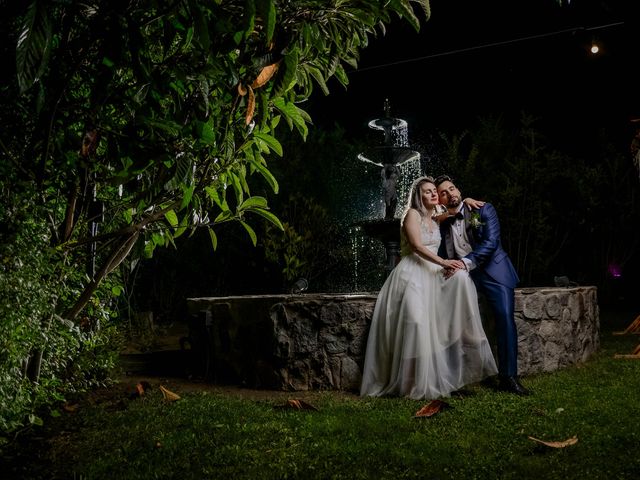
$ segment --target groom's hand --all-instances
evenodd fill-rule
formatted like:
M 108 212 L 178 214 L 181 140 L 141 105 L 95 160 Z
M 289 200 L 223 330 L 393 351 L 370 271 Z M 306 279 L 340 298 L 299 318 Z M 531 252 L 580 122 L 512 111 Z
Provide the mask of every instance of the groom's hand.
M 451 268 L 446 268 L 444 269 L 443 270 L 443 275 L 445 279 L 446 280 L 453 276 L 456 273 L 457 269 Z
M 445 279 L 449 278 L 455 274 L 457 270 L 466 269 L 465 263 L 461 260 L 446 260 L 443 266 L 443 274 Z

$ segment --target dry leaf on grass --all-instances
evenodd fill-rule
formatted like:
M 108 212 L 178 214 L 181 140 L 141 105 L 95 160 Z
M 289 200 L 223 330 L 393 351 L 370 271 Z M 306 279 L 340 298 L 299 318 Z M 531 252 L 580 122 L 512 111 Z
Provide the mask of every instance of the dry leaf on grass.
M 143 380 L 136 384 L 134 392 L 130 393 L 128 397 L 132 400 L 143 396 L 147 391 L 151 389 L 151 384 L 150 386 L 149 382 Z
M 536 442 L 552 448 L 564 448 L 568 446 L 576 444 L 578 440 L 577 436 L 574 436 L 564 441 L 559 442 L 555 442 L 545 441 L 529 436 L 528 437 L 529 439 Z
M 309 410 L 318 411 L 318 409 L 312 405 L 308 403 L 303 400 L 297 399 L 289 399 L 285 404 L 277 407 L 278 408 L 288 409 L 303 410 Z
M 175 401 L 180 399 L 180 396 L 173 392 L 172 392 L 161 385 L 159 388 L 162 393 L 165 400 L 170 401 Z
M 430 417 L 441 411 L 446 408 L 450 408 L 449 404 L 441 400 L 432 400 L 427 404 L 422 407 L 415 413 L 415 417 L 418 418 L 426 417 Z

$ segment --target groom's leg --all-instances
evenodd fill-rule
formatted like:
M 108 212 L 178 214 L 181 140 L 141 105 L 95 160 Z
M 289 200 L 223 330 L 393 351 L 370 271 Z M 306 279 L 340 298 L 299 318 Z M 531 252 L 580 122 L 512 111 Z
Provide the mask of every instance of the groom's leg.
M 505 377 L 517 377 L 517 331 L 514 318 L 514 290 L 506 287 L 496 282 L 484 272 L 475 272 L 474 279 L 479 290 L 483 292 L 494 313 L 497 342 L 498 365 L 499 375 Z

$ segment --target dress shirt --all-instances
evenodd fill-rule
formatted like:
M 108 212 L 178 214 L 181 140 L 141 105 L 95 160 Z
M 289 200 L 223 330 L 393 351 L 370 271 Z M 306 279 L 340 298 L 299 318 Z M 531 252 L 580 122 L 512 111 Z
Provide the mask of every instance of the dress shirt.
M 456 218 L 452 223 L 451 228 L 451 232 L 453 240 L 454 250 L 456 254 L 465 264 L 468 271 L 473 270 L 476 266 L 471 260 L 465 257 L 473 250 L 466 230 L 465 219 Z M 466 207 L 462 204 L 458 209 L 456 213 L 462 213 L 462 209 Z

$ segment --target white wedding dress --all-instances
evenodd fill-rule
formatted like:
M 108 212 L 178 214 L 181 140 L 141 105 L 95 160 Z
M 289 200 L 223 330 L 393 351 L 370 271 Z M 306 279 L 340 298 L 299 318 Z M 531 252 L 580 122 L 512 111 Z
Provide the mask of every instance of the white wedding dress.
M 467 271 L 459 271 L 445 281 L 441 267 L 420 257 L 412 252 L 402 231 L 402 259 L 389 275 L 379 293 L 374 310 L 367 343 L 360 395 L 365 396 L 401 395 L 415 399 L 432 399 L 449 396 L 453 391 L 497 373 L 496 364 L 481 322 L 475 286 Z M 422 243 L 435 254 L 442 239 L 436 222 L 429 220 L 432 232 L 427 225 L 421 224 Z

